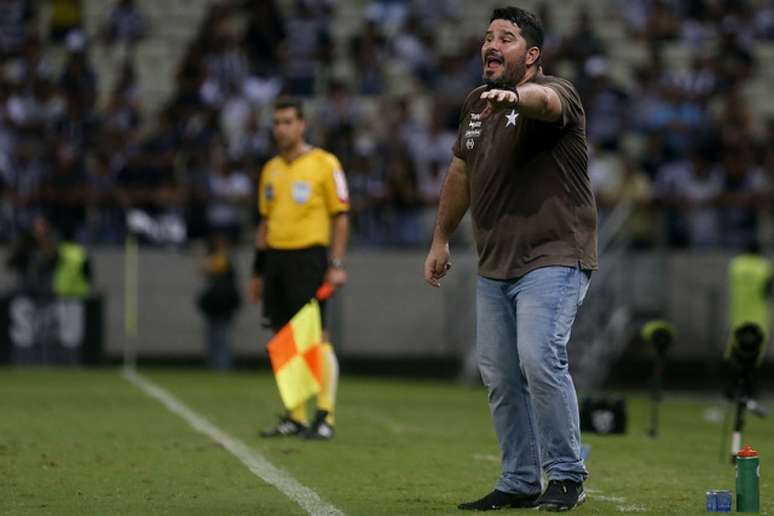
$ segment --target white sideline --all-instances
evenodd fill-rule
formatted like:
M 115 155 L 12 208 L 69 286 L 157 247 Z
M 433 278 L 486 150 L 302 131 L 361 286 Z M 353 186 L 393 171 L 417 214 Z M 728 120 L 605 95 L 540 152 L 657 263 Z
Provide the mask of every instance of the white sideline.
M 174 396 L 133 370 L 128 369 L 123 371 L 123 376 L 150 397 L 154 398 L 164 405 L 167 409 L 185 419 L 193 428 L 221 445 L 244 464 L 252 472 L 262 480 L 276 488 L 301 507 L 311 515 L 343 516 L 343 512 L 334 506 L 323 501 L 317 493 L 301 484 L 285 471 L 273 465 L 259 453 L 251 449 L 241 441 L 220 430 L 211 423 L 178 400 Z
M 595 489 L 584 489 L 589 494 L 591 499 L 615 503 L 617 503 L 616 508 L 617 512 L 647 512 L 648 508 L 642 504 L 622 505 L 622 504 L 627 502 L 626 498 L 618 496 L 607 496 L 603 494 L 603 491 Z

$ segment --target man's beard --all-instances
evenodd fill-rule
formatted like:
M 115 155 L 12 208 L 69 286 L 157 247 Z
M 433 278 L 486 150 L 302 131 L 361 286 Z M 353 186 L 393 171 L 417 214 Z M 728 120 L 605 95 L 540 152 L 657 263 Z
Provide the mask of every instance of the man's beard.
M 526 72 L 526 62 L 522 61 L 513 65 L 513 68 L 506 67 L 500 76 L 496 78 L 487 78 L 485 71 L 483 75 L 483 80 L 489 89 L 512 89 L 516 87 L 518 83 L 522 80 Z

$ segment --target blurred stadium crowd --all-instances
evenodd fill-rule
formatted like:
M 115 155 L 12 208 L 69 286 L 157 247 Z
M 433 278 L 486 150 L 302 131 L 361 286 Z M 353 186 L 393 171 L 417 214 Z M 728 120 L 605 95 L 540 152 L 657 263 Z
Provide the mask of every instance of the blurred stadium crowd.
M 353 212 L 353 238 L 356 245 L 424 246 L 429 239 L 437 199 L 456 133 L 459 106 L 469 90 L 481 82 L 479 50 L 487 14 L 478 3 L 455 0 L 363 0 L 353 29 L 343 38 L 332 29 L 347 0 L 212 0 L 178 65 L 172 93 L 157 111 L 144 109 L 135 49 L 170 28 L 144 14 L 141 1 L 117 0 L 107 3 L 99 31 L 84 31 L 81 0 L 50 0 L 47 24 L 40 22 L 38 1 L 0 0 L 0 240 L 16 240 L 42 213 L 59 232 L 75 233 L 82 242 L 95 245 L 119 244 L 124 238 L 126 210 L 133 208 L 177 218 L 187 226 L 189 240 L 200 239 L 212 231 L 226 232 L 235 242 L 249 242 L 256 216 L 255 187 L 262 164 L 273 154 L 269 120 L 272 101 L 283 92 L 309 99 L 310 141 L 340 156 L 349 179 Z M 625 229 L 634 247 L 742 248 L 759 239 L 771 242 L 769 214 L 774 176 L 774 122 L 769 91 L 767 107 L 752 105 L 749 85 L 770 84 L 774 59 L 774 0 L 622 0 L 605 3 L 605 27 L 589 12 L 604 2 L 533 2 L 546 27 L 544 71 L 569 78 L 577 85 L 586 107 L 591 156 L 589 168 L 602 216 L 620 205 L 633 207 Z M 106 85 L 92 64 L 91 53 L 115 48 L 115 81 Z M 615 31 L 645 53 L 642 59 L 628 59 L 601 34 Z M 560 31 L 552 21 L 558 9 L 572 9 L 573 22 Z

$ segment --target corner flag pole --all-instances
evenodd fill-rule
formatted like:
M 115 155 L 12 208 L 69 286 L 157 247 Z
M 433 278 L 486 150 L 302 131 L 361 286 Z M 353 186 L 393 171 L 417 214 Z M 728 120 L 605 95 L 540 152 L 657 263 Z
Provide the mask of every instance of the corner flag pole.
M 136 342 L 138 331 L 138 245 L 136 236 L 129 231 L 125 239 L 124 298 L 124 370 L 136 371 L 137 359 L 137 346 Z

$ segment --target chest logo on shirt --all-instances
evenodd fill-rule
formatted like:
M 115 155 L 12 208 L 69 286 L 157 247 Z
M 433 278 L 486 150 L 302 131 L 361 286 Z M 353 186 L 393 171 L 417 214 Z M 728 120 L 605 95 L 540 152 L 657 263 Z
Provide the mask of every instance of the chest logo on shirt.
M 519 115 L 520 114 L 514 111 L 516 110 L 512 110 L 511 113 L 506 115 L 507 122 L 506 123 L 506 127 L 511 126 L 515 126 L 516 124 L 516 119 L 517 119 Z
M 291 194 L 294 201 L 298 204 L 302 204 L 306 203 L 309 199 L 311 195 L 312 188 L 310 183 L 305 181 L 294 181 L 292 184 Z
M 482 121 L 480 119 L 480 114 L 472 113 L 470 115 L 471 120 L 468 124 L 467 129 L 464 135 L 465 138 L 478 138 L 481 134 Z M 468 149 L 472 149 L 472 145 L 466 143 Z
M 268 182 L 265 186 L 264 191 L 264 196 L 266 201 L 272 201 L 274 198 L 274 189 L 272 184 Z
M 472 150 L 473 149 L 475 145 L 475 141 L 471 138 L 469 138 L 466 142 L 466 147 L 468 150 Z

